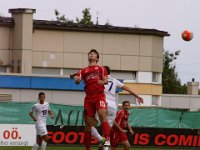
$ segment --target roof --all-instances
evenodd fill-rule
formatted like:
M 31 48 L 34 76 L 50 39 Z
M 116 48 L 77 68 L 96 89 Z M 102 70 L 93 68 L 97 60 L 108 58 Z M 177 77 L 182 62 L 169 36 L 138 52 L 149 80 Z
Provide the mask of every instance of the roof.
M 87 25 L 72 23 L 64 23 L 56 21 L 39 20 L 35 20 L 34 19 L 33 24 L 34 29 L 38 29 L 55 30 L 76 31 L 83 32 L 98 32 L 103 33 L 101 32 L 108 33 L 115 33 L 132 34 L 151 35 L 159 36 L 163 37 L 165 36 L 169 36 L 171 35 L 167 32 L 155 29 L 150 29 L 135 27 L 124 27 L 105 25 Z M 14 20 L 13 18 L 5 17 L 0 17 L 0 26 L 4 26 L 13 27 L 14 25 Z
M 0 26 L 2 26 L 13 27 L 14 25 L 14 19 L 9 17 L 0 17 Z
M 168 32 L 162 31 L 155 29 L 149 29 L 134 27 L 125 27 L 102 25 L 87 25 L 72 23 L 68 23 L 68 24 L 56 21 L 37 20 L 36 20 L 34 20 L 34 28 L 37 29 L 42 29 L 55 30 L 59 30 L 76 31 L 94 32 L 117 33 L 134 34 L 150 35 L 154 35 L 163 37 L 166 36 L 170 36 L 170 34 Z

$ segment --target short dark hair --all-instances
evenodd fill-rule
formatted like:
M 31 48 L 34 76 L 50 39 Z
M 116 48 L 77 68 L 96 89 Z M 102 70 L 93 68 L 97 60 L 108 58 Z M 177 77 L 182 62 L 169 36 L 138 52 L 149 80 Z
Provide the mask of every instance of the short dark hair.
M 122 104 L 123 107 L 126 103 L 129 103 L 130 106 L 130 102 L 128 101 L 123 101 Z
M 88 53 L 88 55 L 93 52 L 97 54 L 97 60 L 98 58 L 97 62 L 98 62 L 99 58 L 99 52 L 95 49 L 91 49 Z
M 110 67 L 106 66 L 103 67 L 106 69 L 108 75 L 110 75 Z
M 38 97 L 42 96 L 43 94 L 45 97 L 45 93 L 44 92 L 40 92 L 38 95 Z

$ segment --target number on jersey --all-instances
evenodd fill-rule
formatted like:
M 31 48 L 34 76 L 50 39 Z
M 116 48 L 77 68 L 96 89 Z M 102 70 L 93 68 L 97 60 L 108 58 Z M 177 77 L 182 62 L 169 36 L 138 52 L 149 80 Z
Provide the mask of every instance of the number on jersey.
M 113 86 L 113 82 L 111 81 L 109 81 L 110 85 L 108 92 L 109 91 L 110 92 Z
M 45 115 L 47 114 L 47 110 L 43 110 L 42 112 L 44 116 Z
M 105 101 L 100 101 L 100 106 L 101 108 L 105 108 L 106 106 Z

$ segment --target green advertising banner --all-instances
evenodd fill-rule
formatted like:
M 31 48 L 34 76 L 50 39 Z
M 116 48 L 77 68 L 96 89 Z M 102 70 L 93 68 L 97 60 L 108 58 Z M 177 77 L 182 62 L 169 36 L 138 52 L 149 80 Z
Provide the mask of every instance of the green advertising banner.
M 142 127 L 175 128 L 183 128 L 200 129 L 200 112 L 190 112 L 178 110 L 174 110 L 159 108 L 133 108 L 129 110 L 130 114 L 129 121 L 130 125 L 136 127 Z M 11 102 L 0 102 L 0 124 L 32 124 L 34 123 L 30 117 L 28 115 L 34 103 L 30 102 L 25 103 Z M 50 104 L 50 106 L 52 110 L 55 115 L 55 120 L 50 120 L 52 119 L 48 118 L 47 123 L 49 125 L 56 125 L 61 126 L 59 125 L 72 126 L 82 126 L 84 125 L 83 114 L 83 106 L 74 106 L 55 104 Z

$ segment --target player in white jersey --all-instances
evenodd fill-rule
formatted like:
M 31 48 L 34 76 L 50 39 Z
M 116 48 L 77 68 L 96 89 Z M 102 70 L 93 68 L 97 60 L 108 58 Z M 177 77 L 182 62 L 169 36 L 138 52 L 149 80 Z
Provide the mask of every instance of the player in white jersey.
M 106 69 L 108 76 L 108 83 L 107 85 L 103 85 L 105 86 L 105 90 L 104 90 L 106 98 L 107 106 L 107 117 L 110 128 L 113 126 L 113 123 L 115 119 L 117 111 L 118 102 L 115 95 L 116 95 L 116 89 L 119 88 L 128 92 L 135 97 L 139 104 L 142 103 L 143 103 L 143 98 L 142 98 L 139 96 L 128 87 L 116 79 L 111 77 L 110 74 L 110 68 L 108 66 L 104 66 Z M 98 132 L 96 128 L 94 127 L 92 127 L 91 135 L 98 139 L 99 141 L 99 150 L 103 148 L 102 147 L 104 140 Z
M 39 146 L 41 146 L 41 150 L 45 150 L 46 148 L 47 143 L 48 139 L 48 134 L 46 126 L 46 122 L 48 115 L 48 113 L 53 120 L 54 116 L 49 106 L 49 103 L 45 102 L 45 93 L 41 92 L 38 94 L 39 102 L 35 104 L 34 104 L 30 113 L 29 114 L 31 118 L 32 118 L 35 123 L 36 131 L 36 143 L 33 145 L 32 150 L 37 150 Z M 35 112 L 35 116 L 34 114 Z

